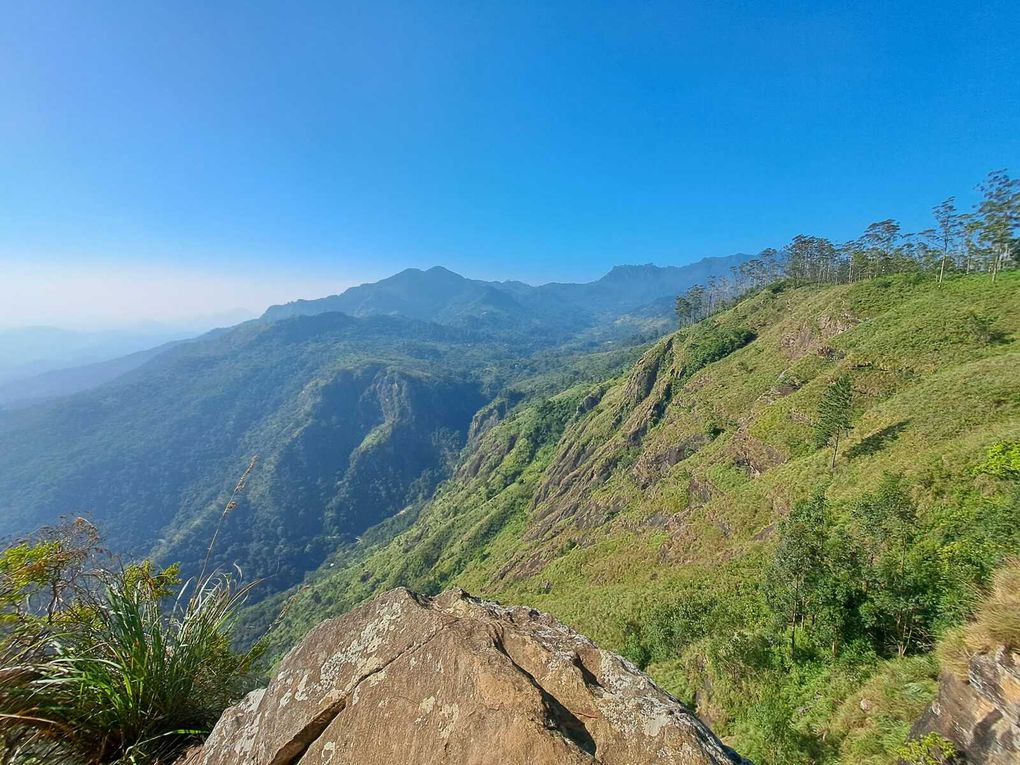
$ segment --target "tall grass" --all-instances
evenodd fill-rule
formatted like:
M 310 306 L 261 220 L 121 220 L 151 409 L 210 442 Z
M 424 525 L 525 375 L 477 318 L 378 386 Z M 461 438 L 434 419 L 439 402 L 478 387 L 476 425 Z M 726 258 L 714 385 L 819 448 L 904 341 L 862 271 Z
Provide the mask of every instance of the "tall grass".
M 230 620 L 253 585 L 238 586 L 226 575 L 217 575 L 184 586 L 182 594 L 168 610 L 141 584 L 130 584 L 116 578 L 106 583 L 104 590 L 87 608 L 89 613 L 72 627 L 48 636 L 23 662 L 4 690 L 0 675 L 0 697 L 13 711 L 0 722 L 0 731 L 17 742 L 17 753 L 10 762 L 32 762 L 35 757 L 86 765 L 172 762 L 183 749 L 209 731 L 223 710 L 245 692 L 261 647 L 244 652 L 234 651 L 230 643 Z
M 254 458 L 231 494 L 212 539 L 200 576 L 181 585 L 177 565 L 155 572 L 148 562 L 122 568 L 99 564 L 102 554 L 96 534 L 80 535 L 81 519 L 70 526 L 47 530 L 40 542 L 26 542 L 0 552 L 0 641 L 0 765 L 161 765 L 174 762 L 185 748 L 209 732 L 225 708 L 239 699 L 253 682 L 255 668 L 264 649 L 262 641 L 244 652 L 232 646 L 234 619 L 256 582 L 245 584 L 225 573 L 206 573 L 223 519 L 233 510 L 255 463 Z M 34 561 L 35 570 L 16 579 L 9 573 L 24 559 Z
M 1014 557 L 1007 561 L 996 573 L 991 590 L 978 607 L 973 619 L 966 624 L 951 631 L 938 647 L 938 657 L 941 666 L 961 677 L 967 677 L 970 661 L 975 654 L 991 650 L 1001 645 L 1014 652 L 1020 651 L 1020 558 Z
M 231 646 L 231 621 L 252 585 L 238 586 L 228 576 L 219 574 L 187 585 L 168 611 L 141 585 L 112 580 L 90 608 L 92 613 L 71 628 L 48 636 L 42 651 L 34 651 L 11 676 L 5 697 L 14 713 L 0 722 L 0 731 L 15 733 L 18 755 L 11 762 L 33 762 L 34 757 L 91 765 L 103 763 L 168 763 L 213 726 L 223 709 L 245 693 L 262 648 L 237 653 Z

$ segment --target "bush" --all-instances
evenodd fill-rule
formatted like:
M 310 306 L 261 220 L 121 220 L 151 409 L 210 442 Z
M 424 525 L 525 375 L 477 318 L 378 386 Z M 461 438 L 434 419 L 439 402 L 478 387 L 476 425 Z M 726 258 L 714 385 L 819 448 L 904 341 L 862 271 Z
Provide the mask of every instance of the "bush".
M 687 346 L 687 359 L 686 376 L 692 375 L 709 364 L 724 358 L 735 351 L 751 342 L 755 339 L 755 334 L 745 327 L 729 328 L 722 328 L 710 326 L 692 338 Z
M 154 572 L 148 563 L 119 569 L 82 567 L 102 559 L 97 545 L 72 550 L 68 534 L 57 538 L 15 545 L 0 555 L 0 606 L 5 605 L 0 633 L 0 759 L 11 763 L 152 764 L 173 762 L 183 749 L 210 731 L 224 709 L 247 691 L 261 647 L 240 653 L 231 647 L 230 623 L 252 586 L 239 586 L 226 575 L 213 575 L 181 586 L 175 568 Z M 43 610 L 13 609 L 12 587 L 18 585 L 29 603 L 40 594 L 43 580 L 56 587 Z M 17 582 L 3 575 L 6 562 L 32 558 L 39 578 Z M 74 578 L 65 577 L 61 562 L 75 562 Z
M 911 740 L 898 751 L 900 758 L 908 765 L 947 765 L 951 763 L 960 762 L 957 751 L 953 743 L 935 733 L 930 733 L 920 739 Z

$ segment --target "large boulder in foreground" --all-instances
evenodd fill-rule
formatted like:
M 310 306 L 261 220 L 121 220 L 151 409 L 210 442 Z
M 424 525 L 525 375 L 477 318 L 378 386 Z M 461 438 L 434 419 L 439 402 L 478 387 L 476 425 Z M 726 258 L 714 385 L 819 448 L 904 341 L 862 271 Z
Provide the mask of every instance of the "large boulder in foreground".
M 693 714 L 623 658 L 605 651 L 548 615 L 522 607 L 505 607 L 453 590 L 431 599 L 398 588 L 339 618 L 321 623 L 285 658 L 268 686 L 226 711 L 203 747 L 191 751 L 183 761 L 188 765 L 418 765 L 448 763 L 452 765 L 644 765 L 654 763 L 681 765 L 718 765 L 747 762 L 722 744 Z

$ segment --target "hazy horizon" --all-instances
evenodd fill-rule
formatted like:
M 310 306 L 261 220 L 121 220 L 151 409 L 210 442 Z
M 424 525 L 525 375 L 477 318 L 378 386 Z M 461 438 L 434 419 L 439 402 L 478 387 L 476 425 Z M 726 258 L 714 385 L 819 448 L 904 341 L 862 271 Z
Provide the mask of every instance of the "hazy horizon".
M 191 268 L 181 269 L 145 267 L 95 266 L 72 268 L 56 264 L 0 265 L 5 269 L 0 286 L 0 331 L 38 327 L 51 327 L 77 331 L 98 331 L 150 329 L 202 331 L 260 316 L 268 307 L 301 299 L 315 299 L 338 294 L 351 287 L 392 276 L 405 268 L 364 278 L 301 277 L 289 272 L 270 272 L 258 279 L 240 269 L 237 273 Z M 530 280 L 510 274 L 491 276 L 463 273 L 441 262 L 406 266 L 423 270 L 439 265 L 468 278 L 492 281 L 520 281 L 535 285 L 556 281 L 595 281 L 611 269 L 603 269 L 587 278 Z M 698 258 L 674 262 L 658 262 L 656 266 L 680 266 L 706 259 Z M 648 261 L 619 261 L 611 266 L 643 265 Z M 737 253 L 704 257 L 727 257 Z

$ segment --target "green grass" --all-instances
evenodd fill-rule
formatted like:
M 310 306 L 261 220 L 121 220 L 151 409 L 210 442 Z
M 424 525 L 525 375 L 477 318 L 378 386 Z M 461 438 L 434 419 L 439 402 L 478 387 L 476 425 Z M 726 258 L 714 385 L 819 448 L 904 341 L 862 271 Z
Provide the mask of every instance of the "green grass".
M 625 650 L 634 625 L 652 628 L 657 615 L 693 591 L 722 605 L 718 623 L 648 666 L 652 675 L 683 698 L 694 698 L 709 648 L 730 641 L 776 652 L 783 638 L 767 622 L 761 598 L 763 561 L 773 542 L 775 525 L 795 504 L 821 490 L 831 503 L 846 504 L 876 489 L 886 473 L 902 474 L 921 515 L 937 514 L 1004 489 L 972 471 L 991 445 L 1020 439 L 1020 272 L 1005 272 L 993 288 L 986 276 L 953 277 L 940 287 L 932 280 L 903 275 L 850 285 L 762 291 L 700 324 L 658 341 L 625 374 L 551 395 L 548 387 L 533 391 L 462 457 L 461 468 L 404 532 L 342 551 L 293 597 L 276 646 L 288 645 L 315 622 L 398 584 L 431 591 L 457 584 L 477 594 L 547 610 L 608 647 Z M 919 656 L 898 663 L 863 654 L 832 665 L 822 656 L 803 667 L 761 666 L 742 669 L 724 661 L 697 702 L 719 733 L 759 754 L 761 765 L 813 761 L 891 763 L 907 726 L 933 692 L 930 660 Z M 828 452 L 813 441 L 818 404 L 829 382 L 846 372 L 854 386 L 853 428 L 830 472 Z M 788 740 L 772 750 L 764 743 L 790 711 L 802 710 Z M 846 706 L 863 691 L 874 692 L 876 714 L 861 717 Z M 993 332 L 976 332 L 971 316 L 985 317 Z

